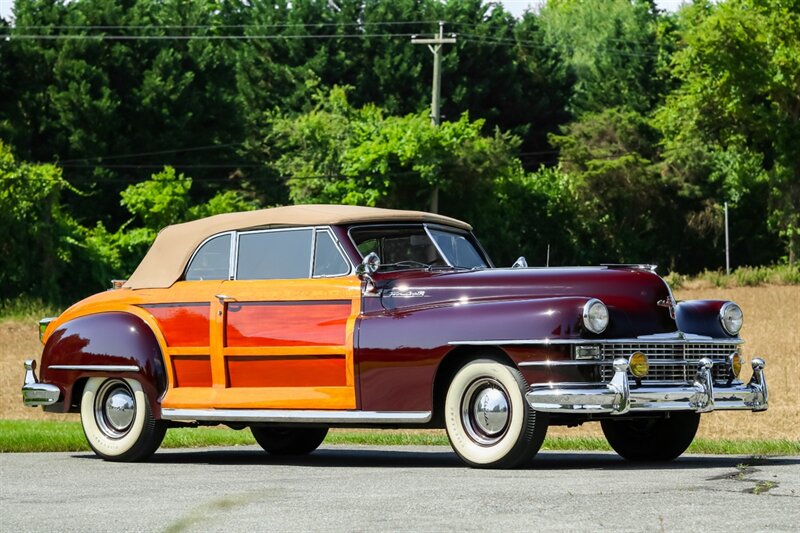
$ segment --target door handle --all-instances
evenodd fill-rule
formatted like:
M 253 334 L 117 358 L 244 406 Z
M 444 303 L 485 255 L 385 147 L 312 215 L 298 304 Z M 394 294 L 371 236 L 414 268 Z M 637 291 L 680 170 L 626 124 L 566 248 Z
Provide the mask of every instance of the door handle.
M 214 296 L 219 300 L 221 304 L 233 302 L 236 302 L 236 298 L 223 294 L 218 294 Z

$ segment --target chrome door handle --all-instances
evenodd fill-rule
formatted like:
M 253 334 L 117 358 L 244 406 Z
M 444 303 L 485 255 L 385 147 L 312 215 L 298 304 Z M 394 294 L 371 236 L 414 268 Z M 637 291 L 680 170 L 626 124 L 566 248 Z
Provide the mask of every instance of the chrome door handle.
M 236 302 L 236 298 L 223 294 L 218 294 L 214 296 L 219 300 L 221 304 L 232 302 Z

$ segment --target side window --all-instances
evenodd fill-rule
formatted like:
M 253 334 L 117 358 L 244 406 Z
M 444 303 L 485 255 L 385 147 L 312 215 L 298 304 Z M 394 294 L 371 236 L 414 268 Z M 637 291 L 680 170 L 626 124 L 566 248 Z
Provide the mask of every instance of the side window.
M 270 279 L 294 279 L 310 277 L 311 261 L 311 241 L 313 234 L 313 229 L 277 231 L 246 233 L 240 234 L 239 238 L 238 257 L 236 279 L 243 280 Z
M 342 256 L 331 235 L 326 231 L 318 231 L 316 234 L 316 240 L 313 271 L 313 276 L 333 276 L 347 274 L 350 270 L 350 266 Z
M 227 280 L 229 276 L 229 269 L 231 234 L 225 234 L 213 238 L 202 245 L 193 258 L 186 272 L 185 279 L 189 281 L 206 280 Z

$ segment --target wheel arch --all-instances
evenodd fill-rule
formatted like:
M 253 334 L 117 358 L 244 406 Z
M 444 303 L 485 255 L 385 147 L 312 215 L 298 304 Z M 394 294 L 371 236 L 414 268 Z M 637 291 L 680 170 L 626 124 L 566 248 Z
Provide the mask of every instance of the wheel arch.
M 41 376 L 43 381 L 59 386 L 63 390 L 62 402 L 51 406 L 51 411 L 78 412 L 80 408 L 81 396 L 87 380 L 92 377 L 114 377 L 134 379 L 142 384 L 155 418 L 160 418 L 160 400 L 167 388 L 169 381 L 169 372 L 164 359 L 164 339 L 151 317 L 137 308 L 133 310 L 115 310 L 86 314 L 68 319 L 57 325 L 45 344 L 41 360 Z
M 448 386 L 459 369 L 469 362 L 479 358 L 492 359 L 504 364 L 517 368 L 508 353 L 499 346 L 482 346 L 467 345 L 458 346 L 451 350 L 443 357 L 438 366 L 434 378 L 432 392 L 432 404 L 433 408 L 432 423 L 435 427 L 444 427 L 444 407 Z

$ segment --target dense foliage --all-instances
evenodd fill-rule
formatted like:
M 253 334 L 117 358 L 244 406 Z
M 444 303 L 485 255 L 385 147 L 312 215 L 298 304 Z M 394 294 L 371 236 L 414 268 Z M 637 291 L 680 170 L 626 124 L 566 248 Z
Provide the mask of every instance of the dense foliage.
M 526 254 L 531 265 L 643 261 L 690 273 L 724 265 L 722 204 L 729 203 L 733 266 L 796 262 L 800 233 L 800 0 L 698 0 L 675 13 L 660 12 L 651 0 L 607 0 L 600 11 L 595 0 L 550 0 L 539 10 L 515 19 L 501 5 L 474 0 L 281 0 L 272 2 L 227 0 L 15 0 L 13 20 L 0 20 L 0 300 L 24 295 L 56 302 L 98 290 L 112 277 L 127 277 L 163 225 L 222 212 L 293 203 L 329 202 L 427 210 L 437 190 L 439 212 L 471 221 L 498 265 Z M 432 127 L 429 119 L 431 52 L 411 42 L 411 35 L 437 32 L 441 20 L 458 41 L 444 47 L 441 127 Z

